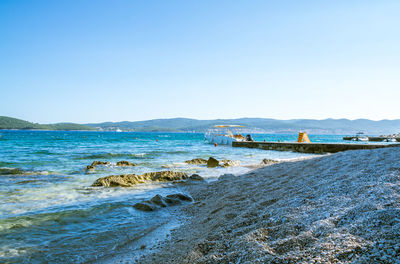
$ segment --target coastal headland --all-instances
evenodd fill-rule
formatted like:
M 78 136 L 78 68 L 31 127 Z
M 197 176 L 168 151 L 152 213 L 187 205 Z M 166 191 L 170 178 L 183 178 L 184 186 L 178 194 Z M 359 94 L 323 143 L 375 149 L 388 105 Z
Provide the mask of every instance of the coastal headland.
M 185 190 L 195 201 L 180 209 L 189 218 L 171 233 L 170 238 L 151 249 L 148 254 L 135 262 L 140 263 L 400 263 L 400 152 L 398 148 L 384 148 L 380 149 L 348 151 L 294 162 L 285 162 L 269 165 L 240 176 L 224 175 L 214 182 L 186 186 Z M 118 250 L 113 258 L 118 260 Z

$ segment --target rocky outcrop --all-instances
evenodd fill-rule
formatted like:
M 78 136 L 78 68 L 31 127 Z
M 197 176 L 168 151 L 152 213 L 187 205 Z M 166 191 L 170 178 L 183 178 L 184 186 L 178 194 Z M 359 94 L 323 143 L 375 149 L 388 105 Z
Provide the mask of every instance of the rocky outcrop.
M 120 161 L 116 163 L 116 166 L 137 166 L 137 164 L 132 163 L 128 161 Z
M 183 172 L 165 171 L 160 171 L 158 172 L 153 172 L 147 173 L 140 175 L 133 174 L 113 175 L 97 179 L 92 185 L 94 187 L 98 186 L 109 187 L 129 187 L 133 186 L 137 184 L 144 183 L 152 181 L 157 182 L 162 182 L 183 180 L 188 178 L 187 174 Z
M 194 159 L 185 161 L 185 163 L 195 165 L 200 165 L 207 164 L 207 160 L 201 158 L 198 158 Z
M 87 166 L 86 168 L 87 170 L 91 170 L 95 169 L 95 166 L 102 165 L 110 165 L 110 162 L 97 161 L 93 161 L 92 164 Z
M 261 165 L 269 165 L 273 164 L 278 163 L 278 161 L 269 159 L 263 159 L 261 163 Z
M 182 204 L 182 202 L 190 202 L 194 200 L 189 196 L 181 193 L 177 193 L 175 194 L 171 194 L 164 197 L 158 194 L 149 200 L 137 203 L 132 206 L 135 208 L 142 211 L 154 211 L 163 207 L 172 206 Z
M 210 157 L 207 162 L 207 167 L 210 168 L 218 167 L 219 165 L 219 161 L 216 159 L 212 157 Z

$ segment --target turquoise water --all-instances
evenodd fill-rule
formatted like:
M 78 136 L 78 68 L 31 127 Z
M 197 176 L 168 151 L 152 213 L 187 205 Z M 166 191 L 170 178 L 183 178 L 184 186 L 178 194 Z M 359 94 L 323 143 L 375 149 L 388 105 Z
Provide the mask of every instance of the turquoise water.
M 246 165 L 259 164 L 263 158 L 276 159 L 290 159 L 308 155 L 289 152 L 281 152 L 220 146 L 216 147 L 203 141 L 203 134 L 154 133 L 73 132 L 23 131 L 0 131 L 0 263 L 81 263 L 94 260 L 108 254 L 113 250 L 144 235 L 154 227 L 168 221 L 172 217 L 168 208 L 153 212 L 139 212 L 131 206 L 139 201 L 150 198 L 156 194 L 168 194 L 182 191 L 175 184 L 144 184 L 129 188 L 95 188 L 90 186 L 97 178 L 109 175 L 131 173 L 140 174 L 146 172 L 165 170 L 184 171 L 190 174 L 197 173 L 211 181 L 225 173 L 241 174 L 250 170 Z M 183 161 L 195 158 L 207 158 L 211 156 L 220 159 L 240 160 L 243 166 L 209 169 L 203 166 L 187 165 Z M 126 160 L 139 164 L 135 167 L 124 167 L 108 166 L 98 167 L 94 173 L 87 173 L 85 167 L 95 160 L 114 162 Z M 257 140 L 278 141 L 296 141 L 297 135 L 259 135 L 252 135 Z M 313 142 L 342 142 L 342 136 L 310 136 Z

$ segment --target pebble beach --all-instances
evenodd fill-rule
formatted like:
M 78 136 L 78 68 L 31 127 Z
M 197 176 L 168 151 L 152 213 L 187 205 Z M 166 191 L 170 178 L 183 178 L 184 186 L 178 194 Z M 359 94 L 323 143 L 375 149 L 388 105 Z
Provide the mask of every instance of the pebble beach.
M 224 175 L 215 182 L 189 186 L 186 190 L 193 198 L 195 202 L 181 209 L 189 219 L 177 228 L 162 242 L 147 251 L 146 255 L 132 263 L 303 263 L 400 263 L 400 152 L 398 148 L 350 151 L 305 160 L 272 164 L 240 176 Z

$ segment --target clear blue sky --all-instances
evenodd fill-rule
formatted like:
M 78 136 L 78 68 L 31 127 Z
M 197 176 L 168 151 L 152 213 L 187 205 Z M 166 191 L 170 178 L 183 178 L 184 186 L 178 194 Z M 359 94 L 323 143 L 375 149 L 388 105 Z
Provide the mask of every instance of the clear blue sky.
M 264 117 L 281 119 L 304 118 L 343 118 L 400 119 L 400 1 L 231 1 L 168 1 L 98 0 L 38 1 L 0 0 L 0 114 L 42 123 L 68 121 L 72 122 L 131 121 L 158 118 L 183 117 L 203 119 L 250 117 Z

